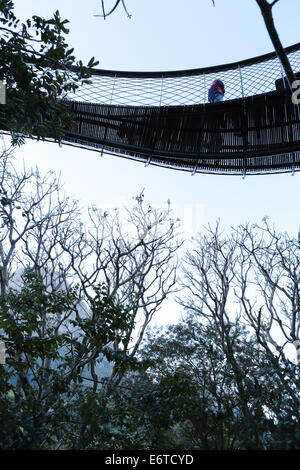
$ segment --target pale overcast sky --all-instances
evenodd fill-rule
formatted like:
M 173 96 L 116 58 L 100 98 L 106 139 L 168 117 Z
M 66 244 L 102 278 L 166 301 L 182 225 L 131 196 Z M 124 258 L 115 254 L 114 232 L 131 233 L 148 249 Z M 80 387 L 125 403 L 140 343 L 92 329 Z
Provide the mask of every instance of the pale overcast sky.
M 70 20 L 69 44 L 75 48 L 76 56 L 86 61 L 93 56 L 101 62 L 98 68 L 120 70 L 173 70 L 202 67 L 232 62 L 269 52 L 273 50 L 258 7 L 255 0 L 217 0 L 215 9 L 210 0 L 126 0 L 128 10 L 133 16 L 129 20 L 121 7 L 111 16 L 105 20 L 92 16 L 101 12 L 101 0 L 78 1 L 70 0 L 52 0 L 44 3 L 39 0 L 15 0 L 16 13 L 24 19 L 34 14 L 46 17 L 59 8 L 62 16 Z M 50 168 L 61 174 L 66 193 L 80 200 L 82 205 L 94 204 L 100 207 L 117 206 L 124 203 L 145 188 L 145 199 L 153 205 L 163 205 L 169 198 L 177 214 L 183 220 L 183 228 L 188 235 L 220 217 L 222 226 L 226 228 L 246 221 L 257 222 L 267 214 L 280 230 L 286 230 L 296 237 L 300 221 L 299 214 L 300 174 L 248 176 L 244 180 L 238 176 L 198 175 L 150 166 L 120 158 L 107 155 L 100 157 L 99 153 L 48 143 L 29 142 L 15 153 L 19 162 L 24 159 L 28 166 L 38 165 L 43 172 Z M 274 8 L 275 21 L 284 47 L 299 42 L 300 0 L 280 0 Z M 116 0 L 105 0 L 108 10 Z M 173 317 L 166 315 L 169 322 Z
M 24 18 L 34 14 L 46 17 L 59 8 L 61 15 L 71 21 L 69 42 L 75 49 L 77 57 L 87 61 L 94 55 L 100 62 L 99 68 L 121 70 L 171 70 L 202 67 L 230 62 L 270 52 L 272 46 L 255 0 L 217 0 L 215 9 L 209 0 L 127 0 L 126 4 L 133 18 L 129 21 L 122 7 L 105 20 L 93 16 L 101 11 L 101 0 L 89 0 L 82 2 L 63 0 L 44 2 L 37 0 L 15 0 L 16 13 Z M 244 179 L 237 176 L 198 175 L 150 166 L 145 168 L 143 164 L 107 155 L 100 157 L 99 153 L 54 144 L 29 142 L 15 153 L 19 162 L 25 161 L 28 166 L 38 165 L 43 172 L 50 168 L 61 174 L 66 193 L 80 200 L 82 206 L 92 204 L 105 208 L 118 206 L 128 201 L 145 187 L 145 199 L 153 205 L 162 205 L 170 198 L 175 212 L 180 218 L 187 236 L 220 217 L 222 226 L 227 228 L 246 221 L 257 222 L 267 214 L 280 230 L 286 230 L 296 236 L 300 222 L 298 206 L 300 193 L 299 180 L 300 174 L 249 176 Z M 280 0 L 274 8 L 275 21 L 284 47 L 299 42 L 298 25 L 300 10 L 300 0 Z M 166 312 L 166 321 L 175 320 L 178 311 L 174 306 L 170 309 L 171 317 Z M 108 7 L 114 5 L 114 0 L 105 0 Z
M 71 22 L 69 42 L 75 49 L 77 57 L 87 60 L 94 55 L 100 62 L 99 68 L 122 70 L 173 70 L 222 64 L 258 55 L 272 51 L 272 46 L 255 0 L 217 0 L 215 9 L 210 0 L 127 0 L 128 11 L 133 15 L 130 20 L 120 6 L 113 15 L 104 20 L 93 15 L 101 12 L 101 0 L 88 0 L 84 2 L 69 0 L 52 0 L 46 3 L 35 0 L 15 0 L 16 13 L 23 18 L 35 14 L 48 17 L 57 9 Z M 286 230 L 296 234 L 300 223 L 298 212 L 300 187 L 298 174 L 247 176 L 245 180 L 238 176 L 196 175 L 150 166 L 145 168 L 143 164 L 107 155 L 100 157 L 98 153 L 64 146 L 61 150 L 56 144 L 29 142 L 17 152 L 18 159 L 24 159 L 28 165 L 38 164 L 42 171 L 50 167 L 60 173 L 67 192 L 73 195 L 84 204 L 92 203 L 101 206 L 115 206 L 127 200 L 144 188 L 146 198 L 151 204 L 161 205 L 169 198 L 189 231 L 220 218 L 225 228 L 246 221 L 258 221 L 267 214 L 280 230 Z M 299 42 L 300 0 L 280 0 L 274 7 L 275 21 L 284 47 Z M 115 4 L 114 0 L 105 0 L 108 8 Z

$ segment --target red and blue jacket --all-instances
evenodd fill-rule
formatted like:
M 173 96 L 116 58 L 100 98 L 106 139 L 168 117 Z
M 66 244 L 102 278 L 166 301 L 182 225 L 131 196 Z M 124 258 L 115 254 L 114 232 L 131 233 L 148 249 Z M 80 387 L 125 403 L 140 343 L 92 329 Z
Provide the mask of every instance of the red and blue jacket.
M 225 93 L 225 88 L 224 83 L 220 80 L 214 80 L 212 84 L 209 89 L 208 94 L 208 101 L 212 103 L 213 102 L 215 101 L 216 96 L 221 94 L 224 95 Z

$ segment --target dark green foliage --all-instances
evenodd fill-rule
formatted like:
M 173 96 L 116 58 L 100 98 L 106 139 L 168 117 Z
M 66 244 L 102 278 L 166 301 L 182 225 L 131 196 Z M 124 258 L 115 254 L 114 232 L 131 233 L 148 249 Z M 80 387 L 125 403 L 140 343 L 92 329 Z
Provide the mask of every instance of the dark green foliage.
M 237 324 L 232 324 L 228 333 L 232 357 L 228 355 L 225 342 L 212 326 L 199 323 L 196 317 L 189 316 L 181 324 L 170 326 L 162 333 L 149 335 L 139 360 L 132 361 L 124 354 L 111 353 L 110 342 L 122 340 L 131 324 L 127 309 L 122 309 L 108 294 L 103 285 L 96 288 L 90 318 L 69 321 L 77 335 L 70 334 L 70 327 L 60 331 L 55 320 L 71 310 L 78 301 L 76 289 L 65 292 L 48 292 L 40 279 L 32 271 L 24 271 L 24 288 L 19 292 L 11 290 L 0 298 L 0 338 L 7 343 L 7 365 L 0 367 L 0 415 L 2 424 L 0 430 L 0 448 L 8 449 L 213 449 L 298 449 L 300 445 L 298 410 L 299 406 L 296 365 L 279 360 L 273 360 L 248 333 L 246 329 Z M 82 376 L 84 368 L 92 359 L 107 357 L 115 361 L 115 371 L 132 372 L 112 387 L 109 379 L 100 379 L 97 391 L 85 384 Z M 287 385 L 285 389 L 282 383 L 282 375 Z
M 6 365 L 0 367 L 0 417 L 1 421 L 0 438 L 0 449 L 34 449 L 73 446 L 86 446 L 83 430 L 89 429 L 94 437 L 90 443 L 98 442 L 104 432 L 102 428 L 112 421 L 107 417 L 110 401 L 103 405 L 106 395 L 105 387 L 97 394 L 82 384 L 84 367 L 92 361 L 101 361 L 104 356 L 108 356 L 110 341 L 121 341 L 123 332 L 127 332 L 129 320 L 126 312 L 108 294 L 104 286 L 95 289 L 96 293 L 91 306 L 92 316 L 81 321 L 71 320 L 69 312 L 75 311 L 79 300 L 76 288 L 65 291 L 48 291 L 40 278 L 28 269 L 23 276 L 24 285 L 20 292 L 9 290 L 7 294 L 0 297 L 0 339 L 6 343 L 7 349 Z M 122 365 L 126 364 L 126 369 L 130 368 L 124 354 L 120 361 Z M 95 411 L 91 406 L 95 401 Z M 114 358 L 118 367 L 118 358 Z M 74 433 L 74 439 L 69 437 Z
M 23 23 L 13 14 L 13 1 L 0 0 L 0 80 L 5 80 L 7 93 L 6 105 L 1 106 L 1 111 L 5 113 L 5 117 L 1 117 L 1 125 L 2 129 L 11 131 L 14 143 L 23 143 L 25 136 L 41 139 L 50 137 L 58 141 L 63 137 L 64 131 L 70 123 L 70 115 L 65 99 L 66 93 L 75 91 L 82 83 L 87 83 L 90 76 L 90 68 L 98 64 L 93 58 L 89 61 L 88 66 L 84 67 L 81 61 L 76 63 L 73 49 L 66 43 L 65 36 L 69 33 L 68 20 L 62 20 L 57 10 L 52 18 L 47 20 L 35 15 Z M 75 64 L 79 67 L 71 74 L 71 69 Z
M 70 336 L 70 331 L 59 332 L 52 320 L 70 310 L 77 301 L 76 290 L 65 292 L 47 292 L 41 280 L 29 270 L 24 274 L 24 287 L 20 292 L 10 291 L 0 298 L 0 318 L 1 338 L 8 346 L 7 364 L 0 369 L 0 412 L 2 425 L 0 431 L 0 445 L 2 449 L 47 449 L 52 448 L 83 449 L 297 449 L 300 445 L 298 410 L 299 406 L 299 391 L 296 385 L 296 366 L 279 360 L 274 361 L 241 326 L 232 323 L 229 333 L 232 357 L 228 356 L 224 342 L 212 326 L 199 323 L 192 315 L 178 325 L 168 327 L 164 333 L 149 336 L 140 361 L 135 363 L 136 372 L 111 389 L 105 387 L 110 381 L 103 380 L 100 388 L 96 391 L 84 384 L 81 376 L 83 367 L 92 357 L 109 356 L 109 341 L 121 341 L 129 326 L 126 309 L 122 310 L 108 294 L 104 286 L 97 287 L 91 310 L 92 316 L 79 322 L 72 320 L 72 325 L 79 334 Z M 117 366 L 124 365 L 126 371 L 131 370 L 129 358 L 114 355 Z M 282 373 L 288 386 L 284 391 L 281 379 Z
M 5 366 L 1 366 L 0 373 L 1 387 L 0 410 L 1 419 L 0 444 L 1 448 L 39 448 L 43 442 L 51 442 L 51 424 L 56 413 L 60 414 L 63 404 L 55 390 L 57 379 L 63 384 L 65 378 L 51 365 L 62 360 L 60 354 L 61 348 L 67 339 L 66 335 L 58 332 L 53 321 L 59 315 L 63 314 L 74 301 L 75 292 L 62 293 L 64 292 L 48 293 L 39 278 L 30 271 L 25 271 L 23 276 L 24 282 L 24 288 L 18 293 L 12 290 L 0 297 L 0 323 L 1 339 L 5 341 L 7 348 L 7 360 Z M 47 437 L 50 431 L 49 441 Z
M 189 317 L 181 324 L 168 327 L 164 333 L 149 337 L 142 355 L 156 362 L 156 366 L 148 370 L 148 377 L 156 387 L 152 395 L 150 418 L 153 426 L 164 423 L 165 448 L 175 447 L 201 449 L 295 449 L 300 447 L 298 410 L 300 402 L 299 390 L 297 390 L 297 366 L 281 360 L 274 361 L 243 328 L 236 324 L 231 325 L 230 337 L 231 341 L 231 357 L 228 356 L 224 342 L 213 327 L 198 322 L 196 318 Z M 285 390 L 281 380 L 282 375 L 288 386 Z M 155 414 L 159 419 L 154 420 Z

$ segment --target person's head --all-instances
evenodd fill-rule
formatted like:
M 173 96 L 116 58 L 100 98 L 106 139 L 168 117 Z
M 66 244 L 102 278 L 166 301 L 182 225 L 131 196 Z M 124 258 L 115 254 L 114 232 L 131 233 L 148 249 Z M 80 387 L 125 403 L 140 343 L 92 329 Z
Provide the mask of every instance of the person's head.
M 212 84 L 211 86 L 213 87 L 217 87 L 221 92 L 222 90 L 222 93 L 225 93 L 225 87 L 223 81 L 219 79 L 215 79 Z

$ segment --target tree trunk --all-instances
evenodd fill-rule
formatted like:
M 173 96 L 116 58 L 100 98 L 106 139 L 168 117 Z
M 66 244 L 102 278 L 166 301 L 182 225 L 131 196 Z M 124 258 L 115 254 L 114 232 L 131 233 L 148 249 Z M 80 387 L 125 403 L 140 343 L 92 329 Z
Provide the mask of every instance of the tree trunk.
M 256 0 L 256 1 L 260 8 L 264 19 L 265 24 L 269 34 L 271 40 L 274 46 L 276 52 L 280 60 L 287 78 L 290 88 L 292 88 L 292 84 L 296 78 L 295 76 L 288 58 L 285 52 L 274 24 L 272 13 L 272 8 L 278 0 L 275 0 L 270 3 L 266 0 Z

